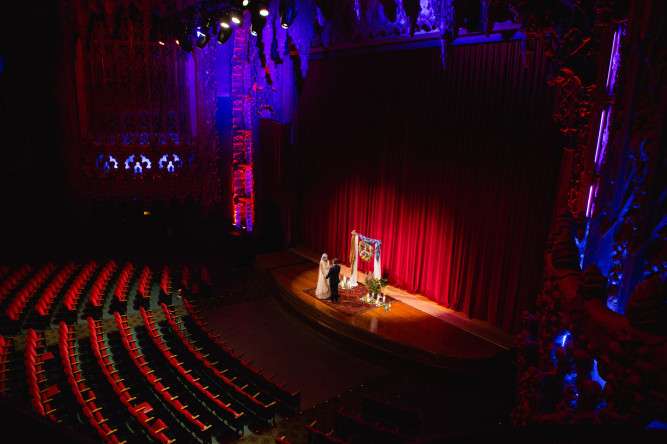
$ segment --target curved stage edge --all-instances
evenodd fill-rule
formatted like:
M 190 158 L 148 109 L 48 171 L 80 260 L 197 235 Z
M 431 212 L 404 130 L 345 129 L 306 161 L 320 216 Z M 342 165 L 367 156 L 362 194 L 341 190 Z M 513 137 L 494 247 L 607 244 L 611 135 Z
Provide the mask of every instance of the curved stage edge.
M 420 372 L 427 370 L 436 372 L 445 370 L 463 374 L 492 374 L 505 371 L 511 361 L 513 337 L 494 328 L 466 318 L 440 307 L 445 314 L 438 313 L 437 305 L 418 295 L 412 295 L 393 288 L 387 292 L 400 302 L 394 303 L 388 312 L 378 308 L 351 316 L 345 314 L 307 294 L 305 290 L 316 286 L 318 265 L 310 252 L 291 249 L 257 256 L 254 264 L 277 289 L 276 298 L 281 305 L 303 320 L 321 335 L 334 340 L 370 359 L 377 359 L 404 369 L 412 368 Z M 421 305 L 413 303 L 416 297 L 422 299 Z M 343 268 L 343 274 L 349 276 L 349 269 Z M 427 308 L 422 311 L 414 306 Z

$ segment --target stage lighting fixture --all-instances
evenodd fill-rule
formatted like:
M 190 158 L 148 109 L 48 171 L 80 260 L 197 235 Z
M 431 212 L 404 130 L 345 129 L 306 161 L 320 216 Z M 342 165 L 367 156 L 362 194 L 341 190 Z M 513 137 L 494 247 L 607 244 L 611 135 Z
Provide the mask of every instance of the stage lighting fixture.
M 230 26 L 230 18 L 229 14 L 220 14 L 222 15 L 218 16 L 217 22 L 219 23 L 221 27 L 225 28 L 229 28 Z
M 209 35 L 210 30 L 207 27 L 203 26 L 196 31 L 196 45 L 199 49 L 203 49 L 206 46 L 210 39 L 210 33 Z
M 242 6 L 245 7 L 247 7 L 249 4 L 249 0 L 243 0 L 242 2 Z
M 258 14 L 252 14 L 251 17 L 251 34 L 255 36 L 256 36 L 261 32 L 265 25 L 267 21 L 266 17 L 262 16 Z
M 265 0 L 260 0 L 259 2 L 259 6 L 258 10 L 260 15 L 266 18 L 269 14 L 269 1 Z
M 242 27 L 243 21 L 243 13 L 237 9 L 233 9 L 230 14 L 231 21 L 235 24 L 240 27 Z
M 229 27 L 225 28 L 226 27 L 221 27 L 218 32 L 217 41 L 219 44 L 223 44 L 227 42 L 232 35 L 233 31 L 233 29 Z
M 286 29 L 292 24 L 298 12 L 297 7 L 296 0 L 281 0 L 279 6 L 279 13 L 281 21 L 281 26 Z

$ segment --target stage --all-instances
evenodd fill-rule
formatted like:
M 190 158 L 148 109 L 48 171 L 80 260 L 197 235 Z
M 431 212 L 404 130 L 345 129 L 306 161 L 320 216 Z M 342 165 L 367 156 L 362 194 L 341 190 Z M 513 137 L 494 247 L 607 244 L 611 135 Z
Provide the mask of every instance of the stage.
M 411 294 L 390 286 L 384 287 L 384 293 L 395 299 L 388 312 L 381 307 L 370 308 L 355 314 L 346 313 L 334 307 L 327 301 L 321 301 L 306 292 L 316 286 L 319 255 L 302 248 L 293 248 L 288 250 L 256 256 L 255 266 L 266 273 L 267 278 L 277 287 L 279 301 L 296 313 L 320 333 L 358 349 L 363 353 L 373 353 L 383 357 L 434 368 L 469 373 L 485 373 L 493 371 L 507 359 L 515 337 L 483 322 L 469 319 L 463 315 L 440 306 L 422 296 Z M 344 275 L 349 276 L 351 270 L 347 267 L 341 267 Z M 359 282 L 363 282 L 363 276 L 360 272 Z

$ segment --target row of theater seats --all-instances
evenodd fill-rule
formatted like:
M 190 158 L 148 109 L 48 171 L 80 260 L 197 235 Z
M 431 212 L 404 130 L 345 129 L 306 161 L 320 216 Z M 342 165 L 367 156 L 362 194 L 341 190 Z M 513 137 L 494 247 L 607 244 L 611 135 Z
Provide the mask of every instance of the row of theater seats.
M 24 264 L 18 268 L 10 273 L 8 268 L 5 266 L 3 266 L 5 270 L 2 275 L 3 280 L 0 284 L 0 303 L 2 303 L 7 296 L 11 293 L 18 284 L 22 282 L 27 275 L 33 270 L 28 264 Z
M 50 351 L 44 350 L 44 338 L 43 334 L 37 334 L 33 329 L 29 329 L 26 338 L 26 343 L 24 351 L 24 361 L 26 377 L 31 404 L 34 410 L 44 416 L 48 417 L 54 421 L 59 421 L 54 414 L 57 409 L 52 407 L 53 396 L 59 393 L 59 389 L 57 385 L 52 383 L 48 377 L 47 373 L 46 362 L 53 358 L 53 354 Z
M 181 284 L 182 288 L 188 289 L 191 288 L 191 280 L 192 278 L 191 273 L 187 265 L 183 267 L 183 268 L 181 276 Z
M 83 378 L 76 350 L 75 338 L 73 333 L 64 322 L 61 322 L 59 328 L 59 341 L 58 343 L 61 359 L 69 386 L 85 416 L 91 425 L 96 431 L 101 439 L 106 442 L 117 444 L 126 441 L 120 441 L 117 435 L 117 429 L 111 429 L 108 424 L 108 417 L 102 406 L 98 406 L 95 401 L 97 400 L 96 396 L 93 390 L 87 386 L 85 378 Z
M 188 365 L 203 367 L 208 370 L 208 379 L 222 389 L 233 402 L 232 408 L 245 412 L 249 415 L 254 426 L 258 428 L 271 424 L 275 417 L 275 412 L 276 401 L 265 398 L 260 390 L 251 395 L 247 390 L 251 385 L 246 383 L 241 387 L 215 367 L 219 362 L 209 360 L 210 354 L 201 354 L 202 348 L 194 348 L 178 326 L 179 321 L 163 302 L 161 305 L 168 322 L 164 326 L 165 336 L 173 340 L 166 344 L 151 315 L 142 311 L 147 328 L 151 334 L 151 338 L 165 354 L 171 354 L 171 349 L 177 349 L 183 356 L 187 356 Z M 230 369 L 226 368 L 223 372 L 228 373 Z M 235 376 L 235 380 L 241 379 Z M 172 348 L 167 347 L 172 344 Z
M 200 394 L 211 400 L 220 409 L 220 413 L 225 416 L 226 421 L 237 422 L 243 412 L 239 409 L 237 411 L 232 408 L 230 404 L 223 403 L 219 398 L 219 396 L 209 390 L 209 385 L 205 386 L 200 382 L 198 378 L 193 377 L 190 370 L 184 366 L 184 362 L 179 360 L 177 355 L 171 352 L 169 346 L 168 348 L 157 330 L 152 319 L 152 313 L 146 312 L 142 306 L 141 311 L 143 320 L 148 332 L 151 341 L 157 346 L 161 353 L 169 364 L 175 370 Z
M 11 337 L 6 339 L 0 334 L 0 396 L 6 396 L 9 390 L 9 385 L 8 374 L 10 369 L 9 366 L 9 358 L 13 345 L 13 341 Z
M 267 376 L 260 371 L 252 367 L 251 362 L 246 362 L 231 349 L 209 330 L 205 321 L 200 318 L 199 311 L 191 302 L 184 298 L 184 304 L 190 316 L 182 318 L 190 334 L 189 341 L 195 347 L 205 350 L 213 357 L 218 358 L 220 362 L 244 377 L 248 381 L 252 381 L 259 391 L 273 398 L 277 402 L 278 413 L 288 414 L 300 408 L 300 392 L 289 392 L 285 387 L 286 383 L 278 384 L 271 379 L 273 375 Z
M 71 312 L 75 312 L 77 309 L 81 294 L 96 270 L 98 266 L 94 260 L 91 260 L 80 269 L 74 280 L 67 290 L 64 299 L 63 304 L 66 309 Z
M 117 301 L 122 302 L 127 302 L 127 295 L 129 288 L 132 276 L 134 272 L 134 267 L 132 263 L 128 261 L 125 265 L 121 271 L 119 276 L 116 281 L 116 285 L 114 295 Z
M 161 378 L 156 377 L 150 363 L 139 350 L 136 345 L 136 341 L 125 316 L 116 313 L 116 319 L 121 335 L 121 341 L 131 359 L 132 363 L 152 387 L 173 410 L 179 414 L 181 418 L 187 425 L 190 431 L 203 442 L 211 442 L 212 426 L 215 420 L 210 414 L 202 409 L 197 407 L 198 403 L 193 402 L 191 394 L 187 392 L 184 397 L 184 393 L 180 391 L 176 395 L 176 385 L 168 383 Z M 189 396 L 190 400 L 183 399 Z M 173 389 L 169 388 L 173 385 Z
M 161 274 L 160 285 L 160 289 L 163 294 L 170 294 L 171 292 L 172 279 L 170 274 L 170 270 L 168 266 L 164 266 Z
M 154 407 L 146 401 L 139 402 L 136 396 L 133 396 L 133 386 L 126 385 L 123 378 L 118 375 L 119 369 L 115 367 L 114 363 L 110 358 L 110 354 L 105 343 L 99 321 L 95 321 L 92 317 L 87 318 L 91 347 L 92 345 L 94 355 L 100 368 L 117 397 L 124 406 L 149 435 L 151 437 L 158 442 L 165 443 L 170 443 L 175 439 L 169 436 L 166 425 L 163 419 L 155 416 L 148 416 L 153 412 Z
M 142 313 L 144 320 L 144 327 L 136 330 L 137 336 L 142 347 L 149 359 L 164 368 L 170 368 L 175 378 L 172 382 L 194 394 L 206 407 L 226 424 L 228 428 L 227 432 L 235 434 L 237 438 L 242 434 L 244 425 L 250 425 L 253 418 L 240 409 L 238 405 L 230 398 L 226 392 L 208 378 L 206 372 L 201 366 L 191 365 L 191 361 L 186 354 L 177 354 L 172 352 L 155 332 L 151 313 L 146 311 Z
M 107 288 L 114 273 L 117 267 L 115 261 L 111 260 L 107 262 L 98 275 L 89 293 L 89 301 L 93 307 L 101 307 L 103 304 Z
M 76 268 L 73 262 L 68 262 L 64 267 L 60 269 L 54 278 L 50 282 L 44 290 L 35 305 L 35 309 L 40 316 L 46 316 L 50 311 L 52 306 L 58 295 Z
M 151 291 L 151 284 L 152 272 L 148 266 L 144 266 L 139 277 L 138 286 L 138 292 L 143 299 L 150 298 Z
M 156 322 L 151 312 L 141 308 L 143 325 L 130 329 L 126 315 L 114 313 L 119 332 L 103 333 L 100 321 L 87 318 L 89 353 L 82 352 L 82 340 L 76 341 L 73 329 L 64 322 L 59 323 L 58 344 L 51 351 L 46 348 L 43 334 L 28 329 L 25 365 L 31 403 L 34 410 L 55 421 L 61 421 L 78 429 L 82 422 L 89 426 L 88 433 L 94 433 L 105 442 L 135 441 L 127 422 L 139 423 L 143 432 L 140 442 L 212 442 L 212 438 L 236 439 L 242 436 L 245 427 L 252 429 L 273 425 L 276 402 L 265 402 L 271 395 L 255 390 L 258 384 L 240 376 L 226 377 L 235 370 L 217 370 L 218 363 L 208 361 L 211 355 L 189 341 L 192 333 L 179 326 L 183 321 L 166 304 L 162 304 L 162 312 L 169 321 Z M 177 351 L 168 345 L 166 336 L 182 345 Z M 0 344 L 7 350 L 11 342 L 2 338 Z M 47 372 L 44 362 L 53 364 Z M 3 363 L 8 354 L 3 351 Z M 52 359 L 55 353 L 61 359 Z
M 33 327 L 39 329 L 47 328 L 52 322 L 56 323 L 62 320 L 71 323 L 76 321 L 79 314 L 90 315 L 98 319 L 102 314 L 102 309 L 109 297 L 114 297 L 111 309 L 125 312 L 130 290 L 136 288 L 141 304 L 145 306 L 150 299 L 153 287 L 152 281 L 153 273 L 150 267 L 143 266 L 138 276 L 134 273 L 135 265 L 128 261 L 118 273 L 118 264 L 112 259 L 100 267 L 93 259 L 79 267 L 71 261 L 59 268 L 51 263 L 47 263 L 35 271 L 30 265 L 25 264 L 13 270 L 4 265 L 0 267 L 0 332 L 7 334 L 17 333 L 21 328 Z M 173 278 L 169 267 L 165 266 L 162 271 L 160 283 L 160 296 L 170 296 Z M 181 281 L 188 285 L 192 283 L 192 274 L 186 265 L 184 268 Z M 202 271 L 202 275 L 208 280 L 208 271 Z
M 118 333 L 103 334 L 100 323 L 94 316 L 87 319 L 90 338 L 87 346 L 75 340 L 73 327 L 84 301 L 98 307 L 119 287 L 144 289 L 146 297 L 150 296 L 152 271 L 144 266 L 140 274 L 132 278 L 133 265 L 126 265 L 121 272 L 113 259 L 101 267 L 93 260 L 83 265 L 66 264 L 59 268 L 49 263 L 34 271 L 28 264 L 13 270 L 0 266 L 0 286 L 6 290 L 8 304 L 24 288 L 37 299 L 31 312 L 30 299 L 26 297 L 22 308 L 45 321 L 64 319 L 58 325 L 58 345 L 49 350 L 46 346 L 43 333 L 28 328 L 26 352 L 21 360 L 11 359 L 13 338 L 0 336 L 0 394 L 31 404 L 34 410 L 54 421 L 63 422 L 75 428 L 84 427 L 89 435 L 95 435 L 107 442 L 132 441 L 133 432 L 126 427 L 128 420 L 138 422 L 143 432 L 142 441 L 170 442 L 175 439 L 182 441 L 212 442 L 212 436 L 236 440 L 245 430 L 273 425 L 276 413 L 292 414 L 299 409 L 299 394 L 289 392 L 253 368 L 230 350 L 220 348 L 221 342 L 210 333 L 198 315 L 179 317 L 166 304 L 162 304 L 160 314 L 168 320 L 156 322 L 149 310 L 141 309 L 143 325 L 133 332 L 129 327 L 125 315 L 115 313 Z M 192 284 L 192 273 L 186 266 L 182 275 L 175 279 L 168 267 L 164 266 L 160 281 L 160 292 L 169 294 L 173 279 L 185 285 Z M 137 379 L 130 382 L 117 374 L 128 372 L 131 367 Z M 202 269 L 202 283 L 210 282 L 208 271 Z M 139 342 L 151 355 L 140 353 Z M 155 399 L 145 393 L 147 389 L 153 390 Z M 25 380 L 15 373 L 25 371 Z M 150 377 L 157 370 L 160 376 Z M 193 314 L 198 311 L 189 304 Z
M 55 269 L 55 265 L 51 263 L 47 263 L 36 272 L 22 287 L 16 294 L 5 310 L 5 315 L 12 321 L 18 321 L 23 315 L 27 304 L 35 295 L 37 291 L 43 284 Z
M 421 414 L 374 399 L 365 397 L 362 401 L 362 413 L 358 415 L 353 415 L 345 412 L 341 407 L 336 414 L 335 429 L 327 433 L 315 427 L 317 421 L 307 426 L 308 436 L 308 442 L 314 444 L 337 443 L 368 443 L 373 442 L 393 444 L 408 443 L 418 441 L 421 427 Z

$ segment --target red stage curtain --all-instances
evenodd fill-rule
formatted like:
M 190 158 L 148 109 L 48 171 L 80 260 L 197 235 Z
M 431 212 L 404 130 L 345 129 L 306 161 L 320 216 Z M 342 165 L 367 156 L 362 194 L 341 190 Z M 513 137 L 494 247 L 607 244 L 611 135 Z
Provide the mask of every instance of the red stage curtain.
M 299 233 L 305 245 L 349 261 L 349 233 L 353 230 L 382 241 L 382 262 L 384 274 L 393 285 L 422 294 L 445 306 L 511 331 L 518 329 L 521 312 L 528 308 L 535 293 L 541 286 L 543 253 L 551 218 L 561 153 L 554 145 L 555 131 L 551 122 L 552 92 L 546 84 L 546 62 L 540 53 L 530 69 L 522 68 L 518 42 L 455 46 L 446 71 L 442 67 L 439 48 L 432 48 L 315 60 L 311 64 L 299 102 L 298 133 Z

